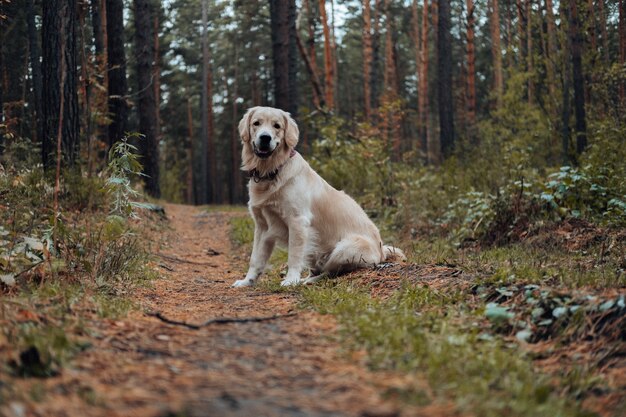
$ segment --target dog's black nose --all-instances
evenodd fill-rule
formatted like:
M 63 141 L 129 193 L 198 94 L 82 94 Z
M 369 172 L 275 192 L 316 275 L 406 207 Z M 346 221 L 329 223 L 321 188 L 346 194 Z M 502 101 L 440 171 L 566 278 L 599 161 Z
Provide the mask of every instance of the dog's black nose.
M 260 136 L 259 137 L 260 142 L 259 147 L 262 148 L 268 148 L 270 144 L 271 139 L 272 139 L 270 135 L 264 134 Z

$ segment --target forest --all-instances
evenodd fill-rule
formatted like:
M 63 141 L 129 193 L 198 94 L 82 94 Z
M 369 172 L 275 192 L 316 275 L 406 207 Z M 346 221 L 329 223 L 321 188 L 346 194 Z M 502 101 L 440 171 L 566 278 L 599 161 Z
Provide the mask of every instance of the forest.
M 220 415 L 339 416 L 621 416 L 626 409 L 626 0 L 0 0 L 0 416 L 112 415 L 179 416 Z M 242 170 L 240 119 L 253 106 L 273 106 L 289 112 L 299 127 L 298 151 L 328 183 L 354 197 L 388 240 L 406 252 L 407 262 L 383 264 L 311 286 L 285 289 L 278 284 L 286 269 L 287 252 L 275 251 L 267 279 L 252 289 L 230 289 L 230 284 L 245 274 L 255 228 L 247 211 L 249 173 Z

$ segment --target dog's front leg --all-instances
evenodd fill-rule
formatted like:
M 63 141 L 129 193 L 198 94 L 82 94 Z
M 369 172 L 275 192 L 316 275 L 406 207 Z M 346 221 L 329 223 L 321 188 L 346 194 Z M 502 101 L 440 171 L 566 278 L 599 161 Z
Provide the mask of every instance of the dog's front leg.
M 291 220 L 288 225 L 289 231 L 288 254 L 288 270 L 287 275 L 281 283 L 282 286 L 296 285 L 300 283 L 302 271 L 306 265 L 306 249 L 309 236 L 310 220 L 304 216 L 298 216 Z
M 237 281 L 233 284 L 233 287 L 241 287 L 254 285 L 255 282 L 264 270 L 275 245 L 275 239 L 269 235 L 269 231 L 267 225 L 263 220 L 257 219 L 255 227 L 254 240 L 252 253 L 251 255 L 249 268 L 245 278 Z

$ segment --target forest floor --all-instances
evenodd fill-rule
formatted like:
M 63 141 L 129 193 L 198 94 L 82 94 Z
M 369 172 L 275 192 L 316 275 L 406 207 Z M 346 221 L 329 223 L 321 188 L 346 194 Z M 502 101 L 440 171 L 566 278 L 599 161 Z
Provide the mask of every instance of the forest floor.
M 249 253 L 250 223 L 244 210 L 205 208 L 166 204 L 167 226 L 154 234 L 153 265 L 159 275 L 151 284 L 139 287 L 130 297 L 134 308 L 117 318 L 75 305 L 69 309 L 78 318 L 71 331 L 79 335 L 81 348 L 56 375 L 45 378 L 0 375 L 0 417 L 37 416 L 412 416 L 509 415 L 616 416 L 625 411 L 626 373 L 624 342 L 623 286 L 604 286 L 584 292 L 585 299 L 602 300 L 605 310 L 589 309 L 578 324 L 557 319 L 564 307 L 585 310 L 585 305 L 573 306 L 584 295 L 578 290 L 569 291 L 567 301 L 562 288 L 556 293 L 527 281 L 527 285 L 491 285 L 479 269 L 486 268 L 487 256 L 482 257 L 480 268 L 439 262 L 400 265 L 388 264 L 308 288 L 284 289 L 278 285 L 285 253 L 273 257 L 279 264 L 257 288 L 230 288 L 231 283 L 245 275 Z M 530 293 L 541 303 L 532 305 L 533 318 L 539 304 L 547 310 L 542 318 L 557 318 L 533 327 L 532 343 L 520 342 L 513 313 L 530 322 Z M 55 323 L 43 310 L 23 306 L 14 313 L 0 314 L 0 321 Z M 0 339 L 0 357 L 6 363 L 7 350 Z M 238 321 L 205 323 L 214 318 L 242 319 Z M 550 237 L 565 233 L 560 229 L 547 232 Z M 604 300 L 615 300 L 610 306 Z
M 229 219 L 234 216 L 243 216 L 241 212 L 207 212 L 190 206 L 166 205 L 166 211 L 170 225 L 157 256 L 161 277 L 132 296 L 139 307 L 122 319 L 100 319 L 94 313 L 84 312 L 88 348 L 73 359 L 71 365 L 52 378 L 13 378 L 2 383 L 12 385 L 12 392 L 20 393 L 0 407 L 0 416 L 278 416 L 384 416 L 397 415 L 399 405 L 378 395 L 401 381 L 402 377 L 389 373 L 367 371 L 345 356 L 333 336 L 336 326 L 332 318 L 298 308 L 296 295 L 230 288 L 231 283 L 245 274 L 248 258 L 232 249 L 229 237 Z M 168 319 L 197 323 L 219 317 L 253 318 L 280 315 L 285 316 L 261 322 L 211 324 L 195 329 L 166 323 L 155 317 L 156 312 Z M 22 312 L 26 319 L 41 320 L 33 313 Z

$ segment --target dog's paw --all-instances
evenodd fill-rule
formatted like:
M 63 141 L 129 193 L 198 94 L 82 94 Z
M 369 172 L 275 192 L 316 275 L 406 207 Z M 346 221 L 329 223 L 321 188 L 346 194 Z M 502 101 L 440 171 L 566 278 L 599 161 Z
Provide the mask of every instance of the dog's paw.
M 290 286 L 295 286 L 299 285 L 302 281 L 299 279 L 290 279 L 286 278 L 281 282 L 281 286 L 285 287 Z
M 246 279 L 242 279 L 234 282 L 231 286 L 232 287 L 238 288 L 239 287 L 245 287 L 254 285 L 254 281 L 252 280 Z

